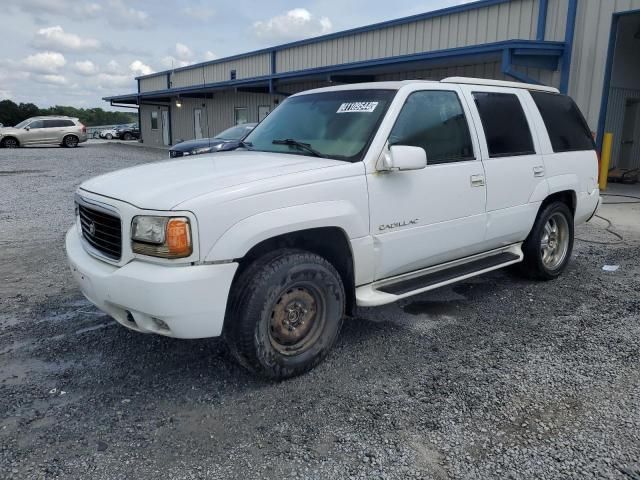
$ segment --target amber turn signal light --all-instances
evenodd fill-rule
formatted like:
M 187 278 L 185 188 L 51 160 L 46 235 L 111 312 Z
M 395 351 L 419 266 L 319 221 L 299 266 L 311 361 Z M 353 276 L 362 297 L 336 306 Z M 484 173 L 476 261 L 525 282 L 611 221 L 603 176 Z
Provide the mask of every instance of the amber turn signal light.
M 184 257 L 189 256 L 192 252 L 192 245 L 190 235 L 190 230 L 189 221 L 185 218 L 173 218 L 168 221 L 166 229 L 166 245 L 171 255 L 175 257 Z

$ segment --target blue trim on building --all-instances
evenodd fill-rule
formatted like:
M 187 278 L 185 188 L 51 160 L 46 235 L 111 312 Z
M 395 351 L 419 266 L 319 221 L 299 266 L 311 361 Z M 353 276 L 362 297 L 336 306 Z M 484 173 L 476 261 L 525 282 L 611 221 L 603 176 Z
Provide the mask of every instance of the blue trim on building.
M 168 71 L 163 71 L 135 78 L 142 79 L 153 77 L 173 71 L 181 71 L 245 58 L 266 53 L 273 52 L 290 48 L 348 36 L 352 35 L 395 26 L 428 19 L 492 6 L 504 3 L 508 3 L 513 0 L 480 0 L 473 2 L 454 6 L 401 18 L 373 24 L 333 33 L 302 40 L 282 44 L 241 54 L 231 56 L 178 68 Z
M 537 84 L 539 85 L 542 84 L 538 81 L 521 72 L 519 72 L 513 69 L 513 50 L 509 48 L 505 48 L 503 51 L 501 69 L 504 74 L 513 78 L 521 82 L 532 84 Z
M 286 78 L 311 75 L 339 71 L 390 65 L 404 63 L 433 60 L 496 53 L 501 54 L 505 48 L 517 49 L 540 49 L 553 50 L 562 52 L 564 45 L 560 42 L 542 42 L 523 40 L 509 40 L 485 44 L 463 47 L 459 47 L 435 51 L 381 58 L 373 60 L 369 60 L 314 68 L 296 71 L 280 73 L 275 75 L 276 78 Z
M 537 25 L 537 30 L 536 39 L 542 42 L 545 38 L 546 30 L 546 24 L 548 8 L 548 0 L 539 0 L 539 5 Z
M 575 33 L 575 27 L 577 14 L 578 0 L 569 0 L 565 34 L 565 48 L 562 60 L 560 88 L 560 92 L 564 94 L 568 94 L 573 45 Z
M 565 45 L 561 42 L 542 42 L 527 40 L 511 40 L 473 46 L 452 48 L 436 51 L 413 54 L 340 64 L 250 78 L 218 82 L 193 86 L 146 92 L 137 94 L 142 98 L 181 94 L 200 91 L 204 89 L 216 89 L 252 85 L 267 85 L 272 84 L 279 79 L 299 78 L 341 71 L 364 69 L 382 66 L 414 62 L 497 53 L 502 54 L 505 49 L 517 51 L 522 54 L 530 53 L 534 55 L 542 54 L 552 56 L 561 56 Z M 119 97 L 105 97 L 104 100 L 111 100 Z M 127 96 L 123 95 L 118 98 L 131 98 L 132 95 Z
M 250 78 L 225 81 L 207 84 L 140 93 L 134 95 L 103 98 L 107 100 L 118 98 L 131 98 L 137 95 L 140 98 L 149 98 L 161 96 L 200 92 L 204 89 L 218 89 L 241 86 L 256 85 L 272 86 L 272 93 L 277 93 L 274 83 L 281 79 L 302 78 L 317 75 L 352 70 L 358 70 L 390 65 L 436 60 L 445 58 L 466 57 L 490 54 L 503 54 L 504 50 L 516 51 L 524 55 L 529 53 L 533 55 L 542 54 L 556 57 L 563 54 L 564 46 L 563 42 L 543 42 L 528 40 L 510 40 L 486 44 L 446 49 L 436 51 L 413 54 L 340 64 Z M 528 78 L 527 83 L 537 83 Z M 523 75 L 515 71 L 515 75 Z

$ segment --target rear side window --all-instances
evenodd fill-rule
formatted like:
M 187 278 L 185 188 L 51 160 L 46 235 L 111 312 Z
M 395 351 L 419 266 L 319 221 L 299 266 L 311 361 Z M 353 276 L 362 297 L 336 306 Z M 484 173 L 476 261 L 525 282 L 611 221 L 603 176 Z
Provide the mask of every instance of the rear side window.
M 530 92 L 532 97 L 540 112 L 549 135 L 554 152 L 560 152 L 594 150 L 595 146 L 594 141 L 587 123 L 577 106 L 571 98 L 564 95 L 541 92 Z
M 59 120 L 59 126 L 62 127 L 71 127 L 75 126 L 74 122 L 70 120 Z
M 389 138 L 389 145 L 404 145 L 420 147 L 426 151 L 428 164 L 434 164 L 452 162 L 474 159 L 473 150 L 469 129 L 462 107 L 456 93 L 451 91 L 421 91 L 413 93 L 408 97 L 400 113 Z
M 524 112 L 517 95 L 513 94 L 489 92 L 474 92 L 473 96 L 478 109 L 485 134 L 490 157 L 496 157 L 526 155 L 535 153 L 530 129 Z

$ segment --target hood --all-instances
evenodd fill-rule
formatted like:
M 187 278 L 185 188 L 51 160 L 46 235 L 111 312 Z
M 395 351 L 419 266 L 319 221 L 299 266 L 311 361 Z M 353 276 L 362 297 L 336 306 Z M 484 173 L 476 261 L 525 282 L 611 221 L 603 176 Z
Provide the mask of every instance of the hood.
M 278 176 L 284 176 L 316 169 L 344 165 L 342 161 L 289 154 L 242 151 L 233 151 L 213 154 L 200 155 L 192 158 L 152 163 L 113 172 L 88 180 L 81 185 L 80 189 L 129 203 L 139 208 L 159 210 L 170 210 L 179 204 L 202 195 L 235 186 L 252 183 Z
M 214 147 L 226 141 L 224 140 L 213 138 L 204 138 L 202 139 L 197 139 L 185 141 L 177 144 L 171 148 L 171 150 L 183 152 L 190 151 L 194 149 L 206 147 L 210 146 Z
M 14 134 L 25 131 L 22 129 L 18 129 L 14 127 L 4 127 L 0 128 L 0 135 Z

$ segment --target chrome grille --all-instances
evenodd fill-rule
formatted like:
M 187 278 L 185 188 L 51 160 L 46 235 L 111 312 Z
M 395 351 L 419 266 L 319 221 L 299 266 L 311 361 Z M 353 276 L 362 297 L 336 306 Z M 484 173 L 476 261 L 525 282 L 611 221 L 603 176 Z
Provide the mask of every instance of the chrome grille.
M 109 258 L 118 261 L 121 257 L 122 242 L 121 223 L 120 218 L 116 216 L 78 204 L 78 211 L 81 223 L 82 233 L 85 240 L 95 249 Z

